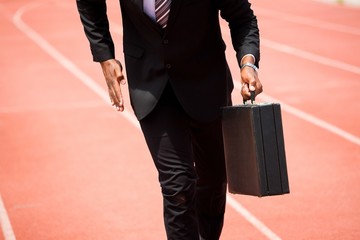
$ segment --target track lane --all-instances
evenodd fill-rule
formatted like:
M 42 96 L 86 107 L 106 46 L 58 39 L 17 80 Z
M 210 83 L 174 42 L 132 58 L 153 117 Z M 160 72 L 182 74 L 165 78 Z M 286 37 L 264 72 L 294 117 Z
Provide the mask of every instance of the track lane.
M 267 216 L 263 217 L 262 215 L 262 218 L 269 218 L 269 221 L 272 222 L 271 218 L 272 219 L 275 217 L 285 217 L 285 215 L 274 214 L 274 211 L 272 210 L 273 206 L 269 206 L 270 212 L 269 211 L 270 216 Z M 249 237 L 247 238 L 244 239 L 251 239 L 251 233 L 247 233 L 244 235 Z M 254 204 L 253 203 L 253 199 L 251 199 L 250 204 L 251 208 Z M 89 68 L 86 70 L 91 72 L 94 71 L 99 69 L 92 70 Z M 295 231 L 296 231 L 296 229 L 294 225 L 289 225 L 295 228 L 291 229 Z M 296 139 L 292 139 L 291 142 L 295 142 L 298 140 Z M 302 179 L 302 176 L 299 175 L 297 179 Z M 296 119 L 290 121 L 299 122 Z M 229 232 L 234 231 L 231 229 L 229 229 Z M 61 48 L 62 47 L 60 43 L 59 48 Z M 275 202 L 275 206 L 279 202 Z M 226 225 L 224 231 L 224 234 L 226 230 Z M 295 173 L 297 168 L 295 168 L 294 167 Z M 316 169 L 317 168 L 312 169 L 315 171 Z M 65 48 L 66 48 L 66 46 L 62 46 Z M 252 238 L 255 239 L 259 239 L 257 238 Z M 297 239 L 295 238 L 290 238 L 293 239 Z M 98 79 L 100 79 L 99 81 L 102 79 L 100 78 Z M 236 218 L 234 218 L 235 220 L 236 222 Z M 300 160 L 299 160 L 300 162 L 302 161 Z M 287 206 L 283 207 L 286 208 L 286 207 Z M 236 226 L 236 225 L 237 224 L 233 225 Z M 86 65 L 85 63 L 84 66 Z M 352 150 L 351 148 L 350 151 Z M 228 216 L 230 215 L 229 213 Z M 254 234 L 256 235 L 255 232 Z M 291 127 L 290 129 L 292 129 Z M 225 236 L 227 235 L 223 235 Z M 231 239 L 230 237 L 229 239 Z M 260 215 L 261 217 L 261 214 Z M 286 237 L 286 234 L 285 235 Z

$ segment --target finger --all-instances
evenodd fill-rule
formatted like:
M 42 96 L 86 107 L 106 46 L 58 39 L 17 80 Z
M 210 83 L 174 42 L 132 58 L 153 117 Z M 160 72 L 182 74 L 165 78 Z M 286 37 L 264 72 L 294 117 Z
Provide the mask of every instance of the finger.
M 107 81 L 108 87 L 108 91 L 112 105 L 118 105 L 121 101 L 121 95 L 119 83 L 115 80 L 109 80 Z
M 242 83 L 241 94 L 244 100 L 246 100 L 250 99 L 250 95 L 249 86 L 247 83 Z
M 124 106 L 122 102 L 120 101 L 114 100 L 116 101 L 112 100 L 111 99 L 112 106 L 113 106 L 115 107 L 117 111 L 122 111 L 124 110 Z
M 126 84 L 125 78 L 124 77 L 122 73 L 123 68 L 120 62 L 121 61 L 116 60 L 116 62 L 118 66 L 118 67 L 115 68 L 115 75 L 117 79 L 118 82 L 123 85 Z
M 123 75 L 122 74 L 121 72 L 121 76 L 118 77 L 117 80 L 121 85 L 125 85 L 126 83 L 126 81 Z
M 249 76 L 249 83 L 248 87 L 249 91 L 256 91 L 257 87 L 256 89 L 257 84 L 255 76 L 251 76 L 250 78 Z
M 120 100 L 120 91 L 119 78 L 120 80 L 122 76 L 120 70 L 119 71 L 119 66 L 115 66 L 112 71 L 110 76 L 111 77 L 107 79 L 107 83 L 109 90 L 109 92 L 112 92 L 115 97 L 118 103 Z
M 122 85 L 125 85 L 126 83 L 126 81 L 123 75 L 121 74 L 122 75 L 117 77 L 117 82 Z
M 118 111 L 123 111 L 124 109 L 124 103 L 122 94 L 121 89 L 119 83 L 114 83 L 112 90 L 115 97 L 116 101 L 115 105 Z
M 253 72 L 251 72 L 248 68 L 244 68 L 241 72 L 242 87 L 241 92 L 242 97 L 243 95 L 244 100 L 246 100 L 250 99 L 250 91 L 254 91 L 256 89 L 254 85 L 256 84 L 256 82 L 254 78 L 255 77 Z
M 123 110 L 124 112 L 124 103 L 121 91 L 120 89 L 120 97 L 119 95 L 120 99 L 119 104 L 117 106 L 117 110 L 122 112 Z
M 256 90 L 256 95 L 261 94 L 259 93 L 263 92 L 263 88 L 261 83 L 259 82 L 257 82 L 257 83 L 256 87 L 257 85 Z
M 241 72 L 242 82 L 245 84 L 242 89 L 242 93 L 244 100 L 246 100 L 250 99 L 251 93 L 249 93 L 253 91 L 255 92 L 255 96 L 261 93 L 262 91 L 262 86 L 260 81 L 259 80 L 257 72 L 250 68 L 244 68 Z
M 256 95 L 260 94 L 263 90 L 262 84 L 261 83 L 257 75 L 255 77 L 255 95 Z
M 110 99 L 112 106 L 114 106 L 118 104 L 119 104 L 120 100 L 119 102 L 119 99 L 117 99 L 116 95 L 112 88 L 108 88 L 108 91 Z

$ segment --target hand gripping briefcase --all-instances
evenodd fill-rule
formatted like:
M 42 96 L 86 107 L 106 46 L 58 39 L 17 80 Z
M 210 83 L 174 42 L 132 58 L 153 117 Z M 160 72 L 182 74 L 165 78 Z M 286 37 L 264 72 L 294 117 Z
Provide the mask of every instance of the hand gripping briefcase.
M 227 107 L 222 108 L 222 122 L 224 145 L 228 184 L 229 193 L 259 196 L 279 195 L 289 193 L 289 187 L 283 133 L 280 104 L 276 103 L 270 103 L 252 104 L 254 97 L 253 93 L 251 104 L 247 104 Z

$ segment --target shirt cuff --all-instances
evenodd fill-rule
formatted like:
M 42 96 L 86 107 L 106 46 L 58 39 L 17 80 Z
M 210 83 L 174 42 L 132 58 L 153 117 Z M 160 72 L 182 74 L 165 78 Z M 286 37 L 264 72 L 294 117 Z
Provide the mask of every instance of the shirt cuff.
M 255 64 L 256 60 L 256 59 L 254 55 L 252 54 L 245 54 L 241 59 L 240 63 L 242 63 L 243 59 L 248 56 L 251 56 L 253 59 Z

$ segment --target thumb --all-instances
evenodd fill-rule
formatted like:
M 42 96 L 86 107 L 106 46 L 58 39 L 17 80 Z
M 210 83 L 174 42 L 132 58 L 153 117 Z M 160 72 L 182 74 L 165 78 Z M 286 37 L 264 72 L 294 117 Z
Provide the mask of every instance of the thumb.
M 122 74 L 121 72 L 121 77 L 120 75 L 118 79 L 121 85 L 125 85 L 126 83 L 126 81 L 123 75 Z
M 119 60 L 116 60 L 116 62 L 118 66 L 118 67 L 115 68 L 115 71 L 118 82 L 123 85 L 127 82 L 126 81 L 122 73 L 123 68 Z
M 255 91 L 256 89 L 256 82 L 254 78 L 250 80 L 249 85 L 249 91 Z

